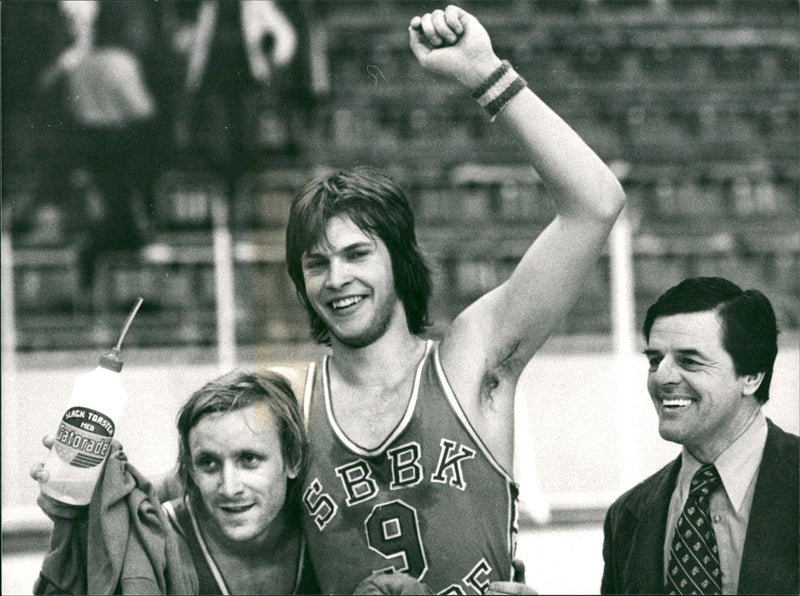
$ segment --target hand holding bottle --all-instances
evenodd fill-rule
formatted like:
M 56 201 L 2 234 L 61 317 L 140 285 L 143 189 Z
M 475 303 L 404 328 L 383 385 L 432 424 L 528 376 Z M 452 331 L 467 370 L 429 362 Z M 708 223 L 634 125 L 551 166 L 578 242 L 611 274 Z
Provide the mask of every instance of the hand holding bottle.
M 47 482 L 49 478 L 49 471 L 45 469 L 45 462 L 37 462 L 30 468 L 29 475 L 35 480 L 39 482 Z M 53 435 L 47 434 L 42 437 L 42 443 L 46 449 L 51 450 L 56 439 Z
M 68 406 L 54 438 L 46 436 L 43 442 L 50 452 L 44 464 L 35 466 L 30 475 L 39 481 L 42 493 L 60 502 L 71 505 L 85 505 L 89 503 L 104 462 L 109 453 L 116 426 L 127 398 L 120 374 L 123 363 L 119 358 L 120 347 L 131 323 L 142 302 L 140 297 L 128 317 L 116 346 L 110 352 L 101 356 L 97 367 L 77 378 Z

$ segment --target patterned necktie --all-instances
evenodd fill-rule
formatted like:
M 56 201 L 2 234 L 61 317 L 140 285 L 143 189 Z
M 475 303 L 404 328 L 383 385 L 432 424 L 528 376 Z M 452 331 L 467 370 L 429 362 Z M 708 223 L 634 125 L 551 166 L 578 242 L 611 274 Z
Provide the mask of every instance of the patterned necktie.
M 689 496 L 676 526 L 671 548 L 665 590 L 669 594 L 721 594 L 722 576 L 715 534 L 711 522 L 709 512 L 709 502 L 711 494 L 721 485 L 721 480 L 714 464 L 706 464 L 699 469 L 692 478 Z

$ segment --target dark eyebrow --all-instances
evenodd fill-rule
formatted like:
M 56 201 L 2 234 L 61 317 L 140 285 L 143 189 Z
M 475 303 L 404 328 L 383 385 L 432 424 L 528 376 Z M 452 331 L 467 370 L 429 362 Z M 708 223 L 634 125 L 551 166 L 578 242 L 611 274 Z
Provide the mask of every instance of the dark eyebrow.
M 355 242 L 344 247 L 336 252 L 344 253 L 364 248 L 374 248 L 376 242 L 368 240 Z M 327 258 L 327 256 L 323 253 L 311 250 L 304 253 L 301 258 L 311 259 L 318 258 Z
M 375 245 L 375 243 L 370 241 L 360 241 L 362 242 L 357 242 L 349 245 L 343 248 L 341 252 L 346 252 L 359 249 L 366 248 L 373 248 Z
M 254 455 L 266 458 L 268 455 L 266 451 L 253 447 L 245 447 L 234 452 L 234 457 L 241 457 L 245 455 Z M 204 450 L 198 452 L 192 457 L 192 461 L 207 457 L 212 459 L 219 460 L 219 456 L 213 452 Z
M 262 460 L 267 460 L 272 457 L 271 453 L 267 450 L 254 448 L 243 448 L 235 452 L 234 456 L 237 460 L 243 457 L 254 457 L 258 458 Z
M 687 348 L 683 349 L 679 349 L 675 350 L 678 354 L 685 356 L 694 356 L 698 357 L 705 358 L 705 355 L 701 352 L 695 349 L 691 348 Z M 662 353 L 660 350 L 646 349 L 642 353 L 647 356 L 653 356 L 658 355 Z
M 192 460 L 198 459 L 202 457 L 206 457 L 217 458 L 217 456 L 213 453 L 209 451 L 205 450 L 201 450 L 192 456 Z
M 697 356 L 695 357 L 705 358 L 705 355 L 701 352 L 695 349 L 679 349 L 675 350 L 682 355 L 687 356 Z

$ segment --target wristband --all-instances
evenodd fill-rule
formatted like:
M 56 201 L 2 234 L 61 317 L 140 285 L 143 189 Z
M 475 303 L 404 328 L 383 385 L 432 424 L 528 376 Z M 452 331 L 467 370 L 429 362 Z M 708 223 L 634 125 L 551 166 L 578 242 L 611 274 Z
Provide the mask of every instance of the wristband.
M 511 99 L 527 86 L 527 82 L 517 74 L 508 61 L 504 60 L 500 66 L 480 85 L 470 94 L 487 112 L 493 122 L 496 117 L 502 111 Z

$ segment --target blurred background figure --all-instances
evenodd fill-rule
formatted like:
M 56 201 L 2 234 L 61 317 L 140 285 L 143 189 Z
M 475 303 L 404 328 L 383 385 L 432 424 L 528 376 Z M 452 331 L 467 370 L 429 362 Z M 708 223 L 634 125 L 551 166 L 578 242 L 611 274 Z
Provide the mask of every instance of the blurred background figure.
M 120 3 L 62 3 L 76 40 L 58 58 L 55 65 L 44 72 L 44 84 L 54 85 L 63 77 L 64 108 L 73 128 L 73 167 L 70 183 L 81 195 L 82 226 L 79 243 L 80 284 L 78 298 L 80 306 L 89 305 L 97 265 L 102 256 L 109 251 L 139 249 L 145 242 L 148 226 L 146 203 L 150 203 L 147 160 L 151 157 L 151 128 L 157 109 L 155 98 L 146 84 L 141 61 L 135 52 L 134 30 L 129 27 L 128 15 Z
M 65 173 L 55 166 L 62 148 L 63 122 L 61 115 L 61 102 L 53 91 L 53 85 L 47 84 L 53 77 L 47 73 L 70 46 L 74 46 L 76 37 L 65 13 L 57 2 L 39 2 L 31 4 L 4 4 L 2 8 L 2 95 L 4 216 L 10 216 L 5 222 L 13 221 L 11 228 L 21 238 L 30 238 L 30 243 L 38 245 L 50 245 L 61 242 L 65 233 L 63 217 L 54 202 L 52 189 L 64 187 Z M 29 192 L 10 201 L 6 190 L 22 177 L 28 179 Z M 15 177 L 12 173 L 19 172 L 26 169 L 33 175 Z M 80 2 L 68 3 L 77 6 Z
M 233 196 L 238 175 L 251 169 L 251 153 L 248 148 L 251 124 L 246 115 L 251 112 L 248 103 L 254 93 L 275 93 L 274 82 L 292 62 L 297 50 L 297 35 L 294 27 L 276 2 L 261 0 L 242 2 L 222 0 L 190 3 L 180 8 L 184 21 L 175 36 L 175 45 L 187 56 L 185 85 L 189 122 L 184 135 L 193 135 L 206 167 L 223 178 L 228 188 L 228 196 Z
M 42 74 L 42 84 L 47 87 L 53 84 L 64 73 L 74 68 L 86 55 L 91 49 L 94 39 L 94 31 L 99 5 L 96 0 L 85 0 L 69 1 L 59 0 L 58 5 L 59 11 L 62 13 L 65 27 L 71 37 L 71 43 L 58 57 L 56 61 L 45 69 Z

